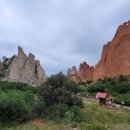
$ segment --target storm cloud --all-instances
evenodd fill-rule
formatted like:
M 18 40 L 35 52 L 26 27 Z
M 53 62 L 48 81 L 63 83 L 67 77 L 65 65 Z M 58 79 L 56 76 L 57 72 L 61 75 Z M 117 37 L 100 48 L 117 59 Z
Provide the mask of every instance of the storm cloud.
M 78 66 L 79 62 L 85 61 L 91 65 L 95 65 L 100 58 L 102 46 L 112 39 L 118 26 L 124 22 L 130 19 L 130 0 L 111 0 L 107 1 L 103 0 L 1 0 L 0 3 L 0 57 L 4 56 L 11 57 L 14 53 L 17 54 L 17 47 L 20 45 L 24 49 L 26 53 L 30 52 L 36 55 L 36 58 L 40 60 L 43 67 L 48 75 L 61 71 L 66 72 L 68 68 L 74 65 Z

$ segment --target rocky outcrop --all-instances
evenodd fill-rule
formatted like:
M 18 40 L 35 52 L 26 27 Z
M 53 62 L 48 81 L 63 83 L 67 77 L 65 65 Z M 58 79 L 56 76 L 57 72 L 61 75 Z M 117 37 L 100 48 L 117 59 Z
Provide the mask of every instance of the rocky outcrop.
M 25 65 L 27 58 L 27 56 L 23 51 L 21 47 L 18 47 L 18 55 L 14 58 L 12 63 L 10 69 L 8 77 L 9 82 L 10 81 L 17 81 L 15 82 L 19 81 L 22 81 L 23 74 L 24 68 L 25 70 Z
M 79 74 L 75 66 L 73 66 L 73 67 L 68 69 L 67 76 L 71 79 L 69 80 L 73 81 L 77 83 L 82 81 L 81 80 L 79 76 Z
M 73 66 L 73 67 L 68 69 L 68 71 L 67 75 L 69 76 L 73 76 L 77 74 L 78 72 L 75 66 Z
M 96 65 L 93 79 L 95 80 L 102 79 L 106 77 L 114 77 L 122 74 L 123 75 L 130 75 L 130 21 L 129 21 L 127 22 L 126 22 L 118 28 L 114 37 L 112 41 L 107 43 L 108 44 L 104 45 L 102 53 L 101 58 L 98 64 Z
M 86 82 L 90 80 L 93 80 L 94 68 L 92 65 L 91 67 L 85 62 L 84 62 L 80 64 L 79 71 L 77 71 L 76 67 L 72 67 L 72 70 L 70 67 L 68 70 L 68 75 L 70 79 L 71 80 L 78 83 L 81 82 Z
M 93 80 L 103 79 L 106 77 L 113 77 L 118 76 L 122 74 L 123 75 L 130 75 L 130 21 L 126 22 L 122 25 L 120 25 L 116 32 L 116 33 L 113 39 L 105 45 L 104 45 L 100 61 L 98 63 L 95 67 L 91 67 L 85 63 L 81 64 L 80 63 L 80 68 L 78 73 L 77 73 L 80 80 L 80 81 Z M 71 79 L 76 76 L 70 75 L 70 79 Z M 75 81 L 78 82 L 79 82 L 79 80 Z M 77 79 L 73 80 L 74 81 Z
M 22 48 L 20 47 L 18 47 L 18 53 L 16 57 L 14 57 L 9 67 L 8 68 L 9 71 L 8 72 L 7 77 L 6 75 L 3 79 L 8 81 L 19 82 L 27 83 L 33 86 L 37 86 L 44 82 L 46 78 L 45 73 L 41 66 L 39 61 L 35 60 L 35 56 L 32 54 L 30 52 L 28 56 L 24 53 Z
M 86 62 L 82 62 L 84 63 L 80 64 L 79 71 L 79 76 L 83 83 L 84 82 L 89 81 L 89 80 L 93 80 L 94 68 L 93 66 L 89 66 Z

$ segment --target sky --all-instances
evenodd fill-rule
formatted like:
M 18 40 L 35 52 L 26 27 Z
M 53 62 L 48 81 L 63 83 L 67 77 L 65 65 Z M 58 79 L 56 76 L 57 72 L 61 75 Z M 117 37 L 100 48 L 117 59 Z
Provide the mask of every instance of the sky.
M 130 0 L 0 0 L 0 57 L 5 56 L 10 58 L 13 54 L 17 54 L 17 47 L 21 46 L 27 55 L 30 52 L 34 54 L 37 57 L 35 58 L 40 60 L 41 64 L 45 71 L 47 75 L 55 74 L 61 71 L 66 73 L 68 68 L 74 65 L 78 67 L 81 62 L 86 61 L 89 65 L 93 65 L 97 64 L 101 56 L 102 49 L 103 45 L 112 40 L 118 26 L 130 19 Z

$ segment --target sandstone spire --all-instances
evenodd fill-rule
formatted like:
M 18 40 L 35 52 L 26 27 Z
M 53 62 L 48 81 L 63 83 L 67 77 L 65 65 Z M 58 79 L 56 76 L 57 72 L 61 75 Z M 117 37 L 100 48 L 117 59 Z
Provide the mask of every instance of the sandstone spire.
M 18 53 L 16 57 L 14 59 L 11 65 L 8 78 L 9 81 L 20 81 L 23 74 L 24 66 L 26 62 L 27 58 L 26 54 L 24 53 L 21 47 L 18 47 Z
M 18 82 L 22 82 L 27 83 L 34 86 L 37 86 L 44 82 L 46 77 L 45 74 L 45 73 L 41 66 L 40 67 L 40 62 L 36 61 L 35 60 L 35 56 L 32 54 L 30 52 L 28 56 L 26 55 L 21 47 L 18 47 L 18 53 L 16 57 L 14 59 L 10 67 L 10 69 L 7 80 L 10 81 Z

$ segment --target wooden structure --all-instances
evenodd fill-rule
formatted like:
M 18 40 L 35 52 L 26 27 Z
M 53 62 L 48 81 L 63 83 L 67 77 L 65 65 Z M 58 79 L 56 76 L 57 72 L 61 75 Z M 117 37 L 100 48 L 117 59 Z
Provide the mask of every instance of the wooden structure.
M 98 92 L 96 95 L 96 99 L 98 99 L 100 104 L 102 105 L 106 105 L 106 101 L 108 97 L 108 94 L 106 93 Z

